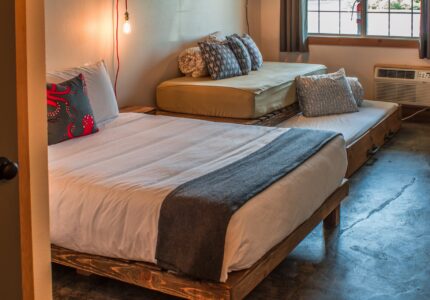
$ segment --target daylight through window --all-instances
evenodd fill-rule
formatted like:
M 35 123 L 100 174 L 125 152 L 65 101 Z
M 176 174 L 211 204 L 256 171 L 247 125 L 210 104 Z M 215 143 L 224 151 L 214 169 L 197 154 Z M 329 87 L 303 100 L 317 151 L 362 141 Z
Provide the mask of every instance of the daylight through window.
M 421 0 L 363 0 L 359 1 L 351 0 L 308 0 L 308 30 L 309 34 L 335 35 L 378 36 L 408 38 L 414 38 L 419 37 Z

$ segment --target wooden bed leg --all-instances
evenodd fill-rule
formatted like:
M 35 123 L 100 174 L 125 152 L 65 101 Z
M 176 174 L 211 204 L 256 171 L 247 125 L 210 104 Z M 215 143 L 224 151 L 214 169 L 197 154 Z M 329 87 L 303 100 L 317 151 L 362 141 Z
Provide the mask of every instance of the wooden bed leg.
M 85 270 L 76 269 L 76 273 L 79 275 L 87 277 L 91 276 L 92 274 L 91 272 L 83 271 Z
M 323 222 L 325 230 L 326 229 L 333 229 L 337 227 L 340 223 L 340 205 L 338 205 L 324 220 Z

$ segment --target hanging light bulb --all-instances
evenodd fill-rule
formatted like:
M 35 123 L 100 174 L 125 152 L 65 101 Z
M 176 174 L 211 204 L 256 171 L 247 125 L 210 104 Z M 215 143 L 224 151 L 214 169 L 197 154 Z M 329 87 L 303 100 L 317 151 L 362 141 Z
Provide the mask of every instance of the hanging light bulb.
M 129 14 L 127 10 L 125 13 L 125 21 L 123 25 L 123 32 L 126 34 L 130 34 L 131 32 L 131 25 L 129 19 Z

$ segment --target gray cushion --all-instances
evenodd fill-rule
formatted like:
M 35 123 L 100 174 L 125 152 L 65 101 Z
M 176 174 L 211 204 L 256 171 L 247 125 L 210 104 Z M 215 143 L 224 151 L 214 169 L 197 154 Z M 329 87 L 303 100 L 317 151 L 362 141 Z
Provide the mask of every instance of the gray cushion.
M 252 38 L 247 33 L 242 36 L 235 35 L 239 37 L 246 47 L 251 57 L 252 63 L 252 70 L 257 70 L 262 66 L 263 62 L 263 57 L 258 47 Z
M 354 77 L 347 77 L 348 83 L 349 83 L 355 100 L 358 106 L 361 106 L 363 102 L 364 98 L 364 89 L 360 82 L 359 82 L 358 78 Z
M 314 117 L 328 115 L 354 112 L 358 112 L 358 107 L 353 95 L 351 88 L 346 78 L 344 68 L 335 73 L 322 75 L 304 76 L 299 76 L 296 80 L 299 103 L 304 116 L 309 117 Z
M 199 46 L 201 50 L 209 72 L 212 78 L 216 80 L 221 79 L 233 77 L 242 75 L 242 71 L 234 53 L 230 48 L 228 44 L 217 43 L 207 42 L 200 42 Z
M 241 39 L 234 35 L 227 37 L 230 47 L 234 53 L 238 61 L 242 71 L 243 76 L 244 75 L 248 75 L 252 68 L 252 62 L 251 57 L 246 47 L 241 40 Z

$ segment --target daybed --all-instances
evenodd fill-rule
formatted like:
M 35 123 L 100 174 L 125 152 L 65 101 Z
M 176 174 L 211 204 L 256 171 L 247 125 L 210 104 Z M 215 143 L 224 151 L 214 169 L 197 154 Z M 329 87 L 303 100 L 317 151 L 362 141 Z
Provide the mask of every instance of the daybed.
M 278 181 L 251 199 L 232 216 L 227 229 L 221 275 L 218 281 L 204 281 L 173 273 L 156 265 L 157 232 L 159 228 L 160 208 L 166 195 L 177 186 L 230 164 L 263 147 L 290 130 L 279 128 L 216 123 L 203 121 L 132 113 L 125 113 L 101 126 L 100 133 L 54 145 L 49 147 L 50 203 L 52 258 L 54 262 L 92 273 L 113 278 L 166 293 L 190 299 L 242 299 L 269 274 L 320 221 L 325 220 L 327 226 L 336 226 L 339 221 L 339 204 L 348 192 L 347 182 L 343 179 L 347 165 L 344 139 L 339 135 L 327 142 L 319 151 Z
M 276 62 L 265 62 L 259 71 L 253 71 L 248 75 L 219 80 L 213 80 L 209 77 L 202 78 L 182 77 L 166 81 L 159 85 L 157 89 L 157 107 L 160 112 L 184 114 L 237 119 L 256 119 L 274 111 L 287 107 L 296 101 L 295 77 L 302 75 L 313 75 L 326 73 L 326 66 L 315 64 L 288 63 Z

